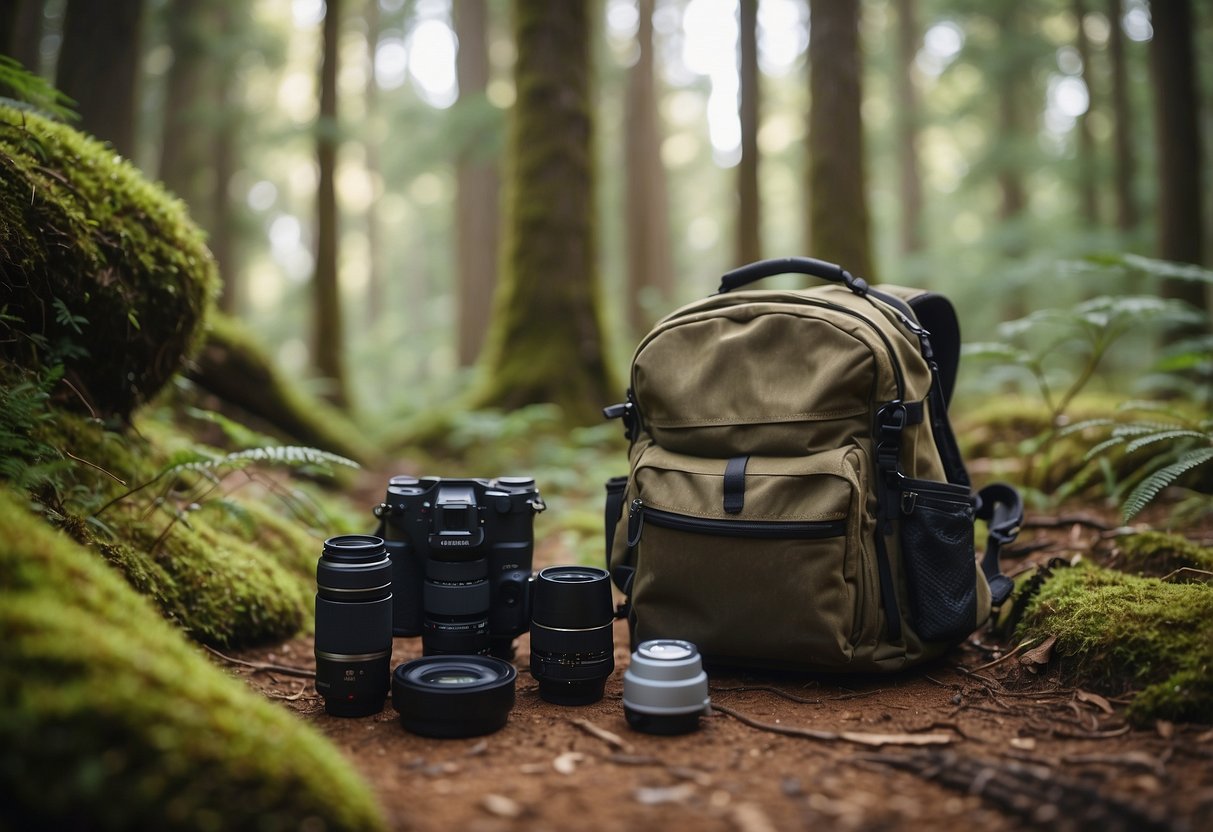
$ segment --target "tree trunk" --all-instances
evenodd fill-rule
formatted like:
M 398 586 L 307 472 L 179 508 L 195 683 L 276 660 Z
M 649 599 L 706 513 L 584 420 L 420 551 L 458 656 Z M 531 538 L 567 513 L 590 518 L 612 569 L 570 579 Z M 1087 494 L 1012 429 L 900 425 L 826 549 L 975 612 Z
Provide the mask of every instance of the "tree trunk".
M 339 222 L 335 190 L 335 178 L 339 131 L 337 96 L 338 54 L 340 28 L 341 0 L 328 0 L 323 26 L 323 54 L 320 75 L 320 108 L 317 129 L 318 188 L 317 199 L 317 247 L 314 294 L 314 328 L 313 357 L 316 367 L 328 384 L 327 397 L 340 407 L 348 406 L 349 401 L 343 357 L 344 339 L 339 280 L 338 257 Z
M 999 64 L 995 80 L 995 94 L 998 100 L 997 118 L 998 132 L 1001 142 L 1010 149 L 999 152 L 997 180 L 1002 194 L 1000 217 L 1004 222 L 1016 219 L 1027 209 L 1028 199 L 1023 180 L 1024 172 L 1018 149 L 1030 131 L 1027 124 L 1024 83 L 1029 75 L 1028 68 L 1013 61 L 1003 60 Z M 994 12 L 999 31 L 1006 40 L 1023 37 L 1020 12 L 1014 0 L 998 4 Z M 1012 256 L 1020 253 L 1021 246 L 1014 246 L 1007 253 Z
M 627 322 L 632 333 L 644 332 L 653 321 L 654 306 L 665 309 L 674 296 L 674 277 L 670 240 L 666 175 L 661 158 L 661 132 L 657 102 L 652 19 L 655 0 L 640 0 L 637 37 L 638 57 L 629 74 L 626 102 L 625 127 L 625 187 L 628 272 L 627 283 Z
M 1134 187 L 1135 159 L 1133 140 L 1133 117 L 1130 106 L 1122 24 L 1123 10 L 1123 0 L 1108 0 L 1109 35 L 1108 46 L 1112 80 L 1112 104 L 1114 124 L 1114 176 L 1116 199 L 1116 224 L 1121 231 L 1130 231 L 1137 228 L 1140 218 Z
M 475 130 L 471 135 L 462 137 L 457 160 L 456 237 L 458 328 L 458 359 L 461 366 L 472 366 L 482 350 L 492 313 L 492 298 L 497 285 L 497 270 L 500 214 L 499 207 L 499 177 L 495 155 L 485 150 L 496 146 L 495 137 Z M 460 99 L 458 106 L 483 109 L 489 107 L 485 94 L 489 80 L 488 28 L 489 10 L 486 0 L 458 0 L 453 5 L 455 29 L 459 44 L 456 64 Z M 474 123 L 483 124 L 485 119 L 476 119 Z
M 508 232 L 503 280 L 498 293 L 492 330 L 483 361 L 482 387 L 473 398 L 478 406 L 516 407 L 545 401 L 558 404 L 571 424 L 598 424 L 601 420 L 600 408 L 618 395 L 609 372 L 600 315 L 593 221 L 595 199 L 592 173 L 589 16 L 594 4 L 549 0 L 512 0 L 517 59 L 514 72 L 517 95 L 510 132 L 510 179 L 507 198 Z
M 1193 18 L 1188 0 L 1165 0 L 1151 4 L 1151 17 L 1154 33 L 1149 45 L 1157 145 L 1158 207 L 1157 254 L 1162 259 L 1203 265 L 1202 154 L 1199 120 L 1200 104 L 1196 86 L 1196 60 L 1192 42 Z M 1164 281 L 1163 294 L 1168 297 L 1181 299 L 1208 313 L 1209 307 L 1204 286 L 1197 281 Z M 1177 338 L 1190 333 L 1173 333 Z
M 367 79 L 365 91 L 366 124 L 362 132 L 366 170 L 373 180 L 381 180 L 382 115 L 380 111 L 380 90 L 375 74 L 375 59 L 382 28 L 379 0 L 367 0 L 365 15 L 367 34 Z M 365 219 L 368 257 L 366 321 L 372 326 L 380 320 L 386 300 L 386 279 L 383 266 L 382 235 L 377 199 L 372 199 L 366 210 Z M 455 14 L 467 3 L 455 3 Z M 460 53 L 464 41 L 460 35 Z
M 208 45 L 216 35 L 208 0 L 175 0 L 166 16 L 168 45 L 172 51 L 173 61 L 167 75 L 164 108 L 164 118 L 159 165 L 159 177 L 166 187 L 189 206 L 191 216 L 202 227 L 213 230 L 214 224 L 209 214 L 211 204 L 209 196 L 214 187 L 214 179 L 209 175 L 215 118 L 214 77 L 208 77 L 214 56 L 209 53 Z
M 104 3 L 93 0 L 68 0 L 64 14 L 62 38 L 57 67 L 56 87 L 76 101 L 80 129 L 112 144 L 116 151 L 128 159 L 133 159 L 136 151 L 136 123 L 138 70 L 142 55 L 141 38 L 144 0 L 110 0 Z
M 757 49 L 757 22 L 758 0 L 740 0 L 739 55 L 741 156 L 737 169 L 737 192 L 738 196 L 735 261 L 738 266 L 761 259 L 761 212 L 759 186 L 759 154 L 757 140 L 760 104 L 760 78 Z
M 836 263 L 869 280 L 874 278 L 870 239 L 861 112 L 861 80 L 862 68 L 859 40 L 859 0 L 817 0 L 811 4 L 809 60 L 810 67 L 809 166 L 813 256 Z
M 0 7 L 0 54 L 12 57 L 33 74 L 41 74 L 41 45 L 43 26 L 44 0 L 6 0 Z
M 918 156 L 919 113 L 918 92 L 916 81 L 916 60 L 921 40 L 917 19 L 917 0 L 897 0 L 897 61 L 895 73 L 895 83 L 897 102 L 897 149 L 900 185 L 899 189 L 901 206 L 899 234 L 899 249 L 905 255 L 921 250 L 923 246 L 922 224 L 923 196 Z
M 1075 47 L 1082 62 L 1082 77 L 1088 92 L 1088 106 L 1086 111 L 1078 117 L 1076 127 L 1078 134 L 1077 160 L 1079 181 L 1078 187 L 1081 218 L 1090 227 L 1098 226 L 1100 220 L 1096 176 L 1097 164 L 1095 138 L 1091 127 L 1090 116 L 1095 108 L 1094 74 L 1091 63 L 1091 48 L 1083 24 L 1087 12 L 1086 0 L 1072 0 L 1072 7 L 1077 29 Z

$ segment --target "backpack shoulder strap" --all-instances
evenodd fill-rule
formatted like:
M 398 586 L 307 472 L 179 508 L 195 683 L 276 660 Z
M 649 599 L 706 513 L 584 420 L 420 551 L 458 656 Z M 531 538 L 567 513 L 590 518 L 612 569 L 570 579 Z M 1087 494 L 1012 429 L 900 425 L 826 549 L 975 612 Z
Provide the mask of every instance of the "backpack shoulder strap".
M 986 551 L 981 562 L 981 567 L 990 587 L 992 604 L 996 607 L 1003 603 L 1014 589 L 1012 580 L 1000 572 L 999 557 L 1002 546 L 1013 541 L 1017 536 L 1022 523 L 1024 510 L 1021 496 L 1015 488 L 1004 483 L 995 483 L 982 488 L 977 494 L 976 517 L 986 522 L 988 531 Z

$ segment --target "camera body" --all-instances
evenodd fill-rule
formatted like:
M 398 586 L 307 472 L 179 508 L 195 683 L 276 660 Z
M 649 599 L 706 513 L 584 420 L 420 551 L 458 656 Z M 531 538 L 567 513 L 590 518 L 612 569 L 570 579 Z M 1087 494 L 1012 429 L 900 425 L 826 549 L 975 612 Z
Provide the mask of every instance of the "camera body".
M 474 620 L 483 597 L 479 584 L 482 572 L 488 586 L 487 632 L 493 656 L 512 657 L 514 638 L 529 629 L 534 539 L 533 517 L 546 508 L 532 478 L 504 477 L 490 479 L 395 476 L 389 480 L 385 500 L 373 510 L 380 522 L 377 534 L 384 539 L 393 568 L 393 635 L 402 636 L 433 635 L 435 628 L 457 639 L 483 625 Z M 448 606 L 467 615 L 444 616 Z

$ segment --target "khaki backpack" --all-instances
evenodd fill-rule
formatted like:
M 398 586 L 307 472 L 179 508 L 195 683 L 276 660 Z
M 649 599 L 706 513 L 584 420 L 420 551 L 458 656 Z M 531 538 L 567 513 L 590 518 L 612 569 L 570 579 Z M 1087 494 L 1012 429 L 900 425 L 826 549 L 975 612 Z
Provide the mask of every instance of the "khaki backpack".
M 951 303 L 939 295 L 895 287 L 872 288 L 838 266 L 806 257 L 761 261 L 725 274 L 717 294 L 678 309 L 657 323 L 634 351 L 627 402 L 606 409 L 607 416 L 623 418 L 630 444 L 630 474 L 607 483 L 607 565 L 624 595 L 634 642 L 669 636 L 693 641 L 709 662 L 762 668 L 843 671 L 894 671 L 940 654 L 982 625 L 1012 587 L 998 569 L 999 547 L 1016 536 L 1023 506 L 1013 488 L 995 484 L 974 495 L 946 413 L 958 364 L 959 330 Z M 754 280 L 782 273 L 812 274 L 835 284 L 806 290 L 737 290 Z M 979 569 L 974 547 L 974 520 L 988 521 L 987 547 Z

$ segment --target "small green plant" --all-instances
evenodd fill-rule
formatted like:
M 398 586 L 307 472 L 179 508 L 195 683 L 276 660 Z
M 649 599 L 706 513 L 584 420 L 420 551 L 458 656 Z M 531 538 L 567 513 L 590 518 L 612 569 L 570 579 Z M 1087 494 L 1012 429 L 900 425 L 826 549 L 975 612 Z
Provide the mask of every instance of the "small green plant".
M 1048 425 L 1018 448 L 1024 461 L 1023 484 L 1031 489 L 1050 491 L 1064 484 L 1047 480 L 1056 440 L 1065 434 L 1074 401 L 1103 371 L 1111 350 L 1123 342 L 1140 343 L 1144 336 L 1184 327 L 1208 327 L 1203 314 L 1182 302 L 1151 295 L 1139 294 L 1120 296 L 1099 295 L 1068 308 L 1045 308 L 999 326 L 1000 341 L 969 344 L 964 349 L 965 357 L 997 363 L 1028 377 L 1047 413 Z M 1141 373 L 1152 388 L 1173 395 L 1177 392 L 1193 393 L 1200 386 L 1193 373 L 1210 372 L 1209 339 L 1201 335 L 1171 346 L 1149 374 Z M 1143 274 L 1149 277 L 1213 282 L 1213 271 L 1125 254 L 1093 256 L 1078 264 L 1063 264 L 1068 274 L 1094 273 L 1105 281 L 1115 272 Z M 1155 351 L 1149 347 L 1141 352 L 1149 355 Z
M 195 449 L 179 452 L 154 477 L 125 491 L 98 508 L 91 516 L 91 521 L 100 521 L 103 514 L 113 506 L 150 489 L 152 496 L 141 505 L 144 518 L 161 511 L 171 518 L 150 548 L 154 555 L 177 522 L 189 528 L 189 514 L 208 508 L 222 510 L 244 523 L 252 523 L 247 513 L 231 496 L 237 489 L 252 483 L 258 484 L 279 499 L 296 518 L 311 523 L 319 510 L 303 491 L 288 488 L 260 472 L 259 467 L 266 465 L 285 466 L 306 473 L 331 474 L 333 465 L 359 469 L 358 463 L 336 454 L 309 447 L 289 446 L 264 446 L 218 455 Z M 238 473 L 243 477 L 232 484 L 228 478 Z
M 1106 436 L 1088 451 L 1084 461 L 1096 461 L 1110 483 L 1109 493 L 1119 498 L 1123 520 L 1127 522 L 1134 518 L 1166 488 L 1179 482 L 1192 472 L 1213 466 L 1213 417 L 1189 418 L 1164 405 L 1151 402 L 1126 402 L 1119 409 L 1123 414 L 1139 414 L 1127 420 L 1110 418 L 1088 420 L 1066 427 L 1065 433 L 1100 431 Z M 1182 516 L 1213 511 L 1213 495 L 1190 489 L 1190 496 L 1176 508 L 1177 515 Z
M 0 55 L 0 88 L 8 97 L 8 103 L 12 106 L 28 106 L 61 121 L 69 122 L 77 120 L 79 116 L 73 109 L 76 102 L 57 89 L 42 77 L 26 69 L 16 60 L 8 56 Z

